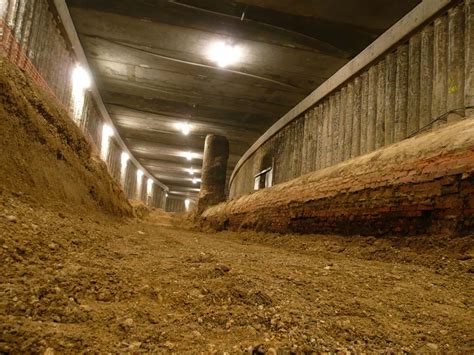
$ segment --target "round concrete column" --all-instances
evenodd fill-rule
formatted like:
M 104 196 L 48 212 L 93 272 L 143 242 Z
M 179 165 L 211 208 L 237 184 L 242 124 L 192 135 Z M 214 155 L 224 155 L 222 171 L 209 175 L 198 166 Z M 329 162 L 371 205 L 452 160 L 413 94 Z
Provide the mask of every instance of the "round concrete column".
M 199 195 L 198 208 L 199 213 L 203 211 L 208 207 L 219 203 L 225 201 L 225 191 L 227 164 L 229 153 L 229 145 L 227 137 L 210 134 L 206 136 L 203 162 L 201 178 L 201 187 Z

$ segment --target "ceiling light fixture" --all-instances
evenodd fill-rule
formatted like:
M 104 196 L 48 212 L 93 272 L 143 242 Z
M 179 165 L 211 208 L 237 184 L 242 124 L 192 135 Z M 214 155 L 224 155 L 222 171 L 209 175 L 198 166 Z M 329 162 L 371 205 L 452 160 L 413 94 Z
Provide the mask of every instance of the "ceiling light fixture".
M 82 67 L 78 65 L 73 69 L 73 73 L 72 76 L 74 85 L 79 89 L 84 90 L 89 89 L 91 85 L 91 79 L 89 73 Z
M 194 175 L 195 172 L 193 168 L 191 167 L 192 168 L 188 169 L 187 170 L 190 175 Z
M 184 135 L 188 135 L 190 133 L 191 129 L 191 127 L 189 123 L 187 122 L 183 122 L 185 123 L 177 123 L 176 125 L 177 129 L 179 129 L 182 133 Z
M 153 185 L 153 180 L 150 178 L 148 178 L 147 183 L 147 191 L 150 192 L 151 192 L 151 189 Z
M 129 160 L 130 158 L 129 154 L 125 152 L 122 152 L 121 157 L 121 162 L 122 166 L 125 166 Z
M 222 42 L 217 42 L 210 46 L 208 55 L 211 60 L 217 63 L 218 66 L 223 68 L 236 63 L 241 57 L 241 52 L 240 48 L 234 45 L 228 43 Z
M 193 153 L 191 152 L 186 152 L 185 154 L 185 158 L 189 161 L 191 161 L 193 158 Z
M 113 136 L 114 134 L 114 132 L 111 126 L 107 124 L 104 124 L 102 133 L 103 135 L 103 137 L 108 138 Z
M 195 178 L 195 176 L 192 180 L 193 184 L 198 184 L 196 183 L 201 182 L 201 179 Z

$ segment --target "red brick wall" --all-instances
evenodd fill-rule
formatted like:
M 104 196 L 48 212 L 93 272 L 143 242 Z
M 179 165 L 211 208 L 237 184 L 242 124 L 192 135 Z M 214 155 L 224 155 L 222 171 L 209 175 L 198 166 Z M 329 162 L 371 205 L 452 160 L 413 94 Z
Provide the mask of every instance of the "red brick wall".
M 474 118 L 463 121 L 399 143 L 320 171 L 308 174 L 283 184 L 251 194 L 206 210 L 202 216 L 202 223 L 217 229 L 251 229 L 285 233 L 291 232 L 304 233 L 331 233 L 373 235 L 408 235 L 428 233 L 449 232 L 467 233 L 474 232 Z

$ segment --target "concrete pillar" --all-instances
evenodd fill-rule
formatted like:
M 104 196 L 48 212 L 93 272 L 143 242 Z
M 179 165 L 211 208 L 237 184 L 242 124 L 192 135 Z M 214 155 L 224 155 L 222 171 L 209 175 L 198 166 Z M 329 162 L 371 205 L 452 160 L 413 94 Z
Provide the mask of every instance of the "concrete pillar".
M 10 0 L 10 1 L 7 14 L 6 17 L 6 22 L 8 26 L 12 29 L 14 28 L 16 18 L 17 10 L 19 6 L 19 0 Z
M 0 20 L 6 20 L 7 15 L 8 13 L 8 9 L 10 4 L 10 0 L 3 0 L 5 1 L 0 1 Z
M 323 122 L 322 109 L 323 105 L 319 104 L 318 105 L 315 109 L 316 110 L 317 130 L 317 139 L 316 137 L 317 142 L 316 163 L 316 169 L 318 170 L 322 168 L 322 148 L 323 150 L 322 142 L 323 126 Z
M 36 0 L 29 0 L 26 4 L 24 16 L 25 16 L 24 24 L 22 28 L 21 41 L 22 48 L 24 52 L 28 55 L 28 50 L 30 39 L 33 20 L 33 17 L 36 6 Z
M 420 72 L 420 79 L 422 84 L 420 87 L 420 128 L 426 127 L 432 120 L 431 110 L 432 102 L 433 78 L 433 50 L 434 46 L 433 42 L 434 34 L 434 29 L 433 25 L 428 25 L 421 33 L 421 43 Z
M 415 34 L 410 38 L 409 45 L 409 63 L 408 86 L 408 96 L 407 119 L 407 135 L 409 136 L 417 132 L 419 128 L 420 104 L 420 66 L 421 44 L 421 34 Z
M 334 109 L 335 100 L 334 96 L 330 96 L 328 100 L 328 132 L 327 143 L 328 147 L 327 154 L 327 166 L 332 166 L 334 163 L 335 152 L 334 145 L 334 141 L 335 141 L 334 137 L 335 131 L 334 132 L 334 127 L 335 107 Z
M 449 38 L 448 45 L 448 86 L 447 109 L 449 111 L 456 110 L 456 113 L 450 113 L 448 116 L 448 122 L 454 122 L 460 120 L 464 114 L 464 72 L 465 68 L 464 61 L 464 41 L 464 33 L 465 22 L 463 9 L 462 9 L 461 5 L 449 10 L 448 21 L 448 34 Z
M 465 96 L 464 101 L 464 106 L 469 107 L 466 112 L 466 115 L 474 114 L 474 43 L 474 0 L 465 0 L 465 85 L 464 92 Z
M 434 81 L 432 103 L 432 120 L 435 120 L 447 112 L 447 48 L 448 36 L 447 15 L 436 19 L 434 23 L 434 73 L 433 77 Z M 442 119 L 433 124 L 434 127 L 438 126 L 447 121 L 446 119 Z
M 26 0 L 19 0 L 17 11 L 15 17 L 15 25 L 12 27 L 16 40 L 21 44 L 22 37 L 21 39 L 23 25 L 25 20 Z
M 332 137 L 332 156 L 331 165 L 335 165 L 339 162 L 340 136 L 339 120 L 340 120 L 339 110 L 340 102 L 340 94 L 341 93 L 337 92 L 331 96 L 330 101 L 332 109 L 331 117 Z
M 199 195 L 198 210 L 200 212 L 204 211 L 207 207 L 215 205 L 221 202 L 225 201 L 225 187 L 227 167 L 227 162 L 229 155 L 229 143 L 226 137 L 212 134 L 206 136 L 202 169 L 201 183 L 201 187 Z
M 366 153 L 369 153 L 375 150 L 375 131 L 377 112 L 377 99 L 378 79 L 378 75 L 377 66 L 374 65 L 369 69 L 368 74 L 368 94 L 367 98 L 368 102 L 367 121 L 366 122 L 367 126 L 366 131 Z
M 377 66 L 378 71 L 377 92 L 377 111 L 375 127 L 375 148 L 378 149 L 384 146 L 385 134 L 384 130 L 385 116 L 385 81 L 386 77 L 385 68 L 385 61 L 381 61 Z
M 395 99 L 395 110 L 394 133 L 394 142 L 398 142 L 406 138 L 407 126 L 407 113 L 408 91 L 408 45 L 402 44 L 397 49 L 397 56 L 396 65 L 397 69 L 396 76 Z
M 317 150 L 316 145 L 316 134 L 317 134 L 315 126 L 316 124 L 315 107 L 305 113 L 304 118 L 303 140 L 302 145 L 303 145 L 302 152 L 302 165 L 301 169 L 303 174 L 314 170 L 314 158 Z
M 346 149 L 345 145 L 346 139 L 345 140 L 346 130 L 346 112 L 349 108 L 347 105 L 347 86 L 345 86 L 340 90 L 339 113 L 339 160 L 340 162 L 345 160 L 345 153 Z
M 385 112 L 384 125 L 384 136 L 385 134 L 384 145 L 386 146 L 392 144 L 394 141 L 394 131 L 395 109 L 395 97 L 396 75 L 396 66 L 395 53 L 390 53 L 386 56 L 385 63 L 385 73 L 386 77 L 385 80 L 385 107 L 384 114 Z
M 323 126 L 323 154 L 322 156 L 323 168 L 330 166 L 331 159 L 330 130 L 329 131 L 330 125 L 329 126 L 330 120 L 329 99 L 325 98 L 323 105 L 323 117 L 324 121 Z
M 359 77 L 354 78 L 353 93 L 353 111 L 352 126 L 352 130 L 351 159 L 360 155 L 360 140 L 361 136 L 360 132 L 361 102 L 361 81 Z
M 361 76 L 361 99 L 360 122 L 360 155 L 367 154 L 367 129 L 368 107 L 369 80 L 368 72 L 364 72 Z
M 353 115 L 354 89 L 353 84 L 354 83 L 350 82 L 347 87 L 345 108 L 345 122 L 344 127 L 345 125 L 344 134 L 344 160 L 350 159 L 351 155 L 352 148 L 353 130 Z
M 43 4 L 41 11 L 40 25 L 38 26 L 39 35 L 37 39 L 36 52 L 36 58 L 37 58 L 35 63 L 37 68 L 45 79 L 46 81 L 45 73 L 45 69 L 47 61 L 48 56 L 47 47 L 49 24 L 49 18 L 48 16 L 49 12 L 47 4 Z

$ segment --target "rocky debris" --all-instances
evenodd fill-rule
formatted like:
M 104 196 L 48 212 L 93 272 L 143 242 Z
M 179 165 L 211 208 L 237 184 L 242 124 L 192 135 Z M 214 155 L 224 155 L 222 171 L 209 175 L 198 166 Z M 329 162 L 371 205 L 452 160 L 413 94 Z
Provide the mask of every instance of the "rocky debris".
M 224 264 L 220 265 L 216 265 L 214 269 L 217 275 L 221 276 L 224 275 L 230 271 L 230 269 L 227 265 L 223 265 Z
M 6 218 L 9 222 L 16 223 L 18 222 L 18 218 L 17 217 L 12 215 L 8 215 L 7 217 L 6 215 Z
M 120 328 L 125 331 L 129 331 L 132 327 L 134 324 L 134 322 L 132 318 L 128 318 L 126 319 L 120 323 Z

